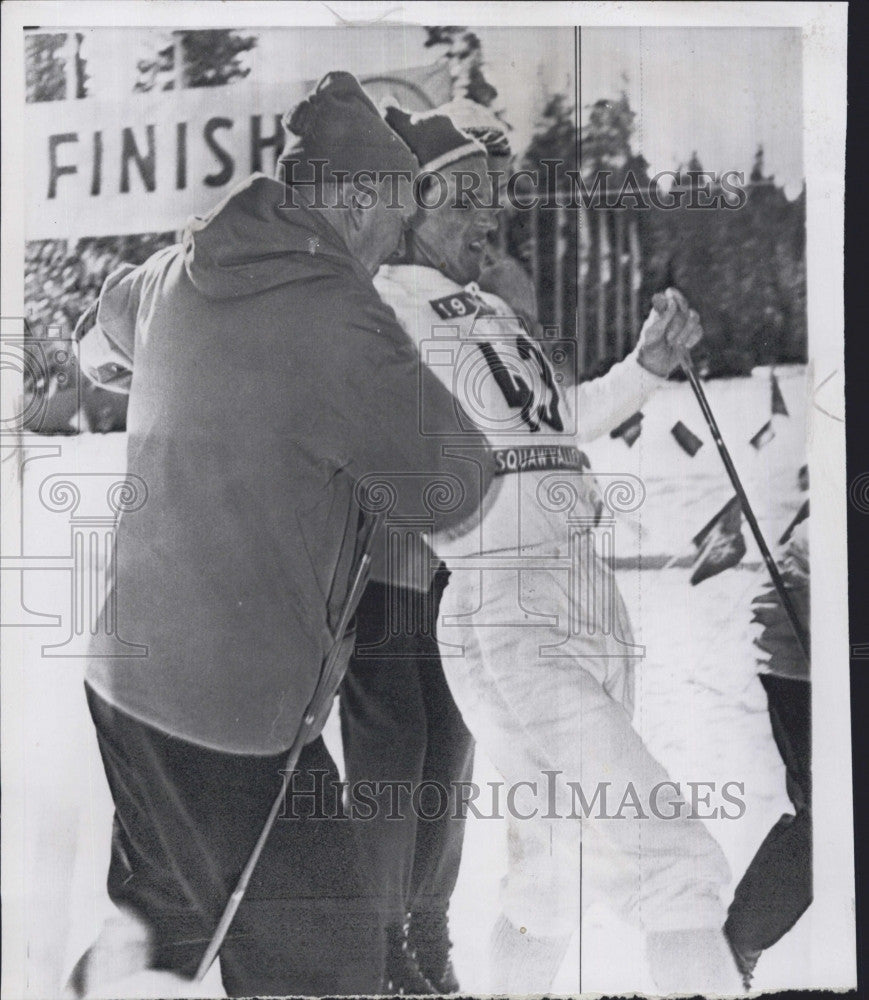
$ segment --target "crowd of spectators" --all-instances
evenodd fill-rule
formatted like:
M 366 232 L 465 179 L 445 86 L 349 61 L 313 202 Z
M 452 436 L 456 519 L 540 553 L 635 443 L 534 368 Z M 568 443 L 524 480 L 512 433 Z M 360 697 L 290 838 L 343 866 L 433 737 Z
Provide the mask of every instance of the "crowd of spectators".
M 80 316 L 96 298 L 105 278 L 122 262 L 141 263 L 156 250 L 174 242 L 174 233 L 119 237 L 82 239 L 76 242 L 61 240 L 44 240 L 27 242 L 25 254 L 25 304 L 30 335 L 40 338 L 51 336 L 70 337 Z
M 141 263 L 157 250 L 175 241 L 174 233 L 82 239 L 78 241 L 46 240 L 27 242 L 25 252 L 25 305 L 28 336 L 34 341 L 53 341 L 52 345 L 34 344 L 34 357 L 37 361 L 25 376 L 25 401 L 29 405 L 38 392 L 42 406 L 28 406 L 28 412 L 33 414 L 31 430 L 46 433 L 74 433 L 79 430 L 101 431 L 124 430 L 127 399 L 92 386 L 79 376 L 72 339 L 79 318 L 96 299 L 107 276 L 122 263 Z

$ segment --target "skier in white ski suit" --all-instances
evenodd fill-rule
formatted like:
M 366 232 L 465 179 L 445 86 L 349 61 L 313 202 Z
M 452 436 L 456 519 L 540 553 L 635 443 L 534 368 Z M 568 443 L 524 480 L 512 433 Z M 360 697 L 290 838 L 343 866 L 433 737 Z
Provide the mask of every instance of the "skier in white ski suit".
M 600 379 L 575 385 L 551 364 L 514 307 L 477 286 L 493 215 L 462 196 L 458 173 L 482 172 L 483 155 L 465 148 L 460 161 L 449 163 L 449 145 L 437 114 L 410 117 L 390 108 L 386 118 L 419 157 L 423 173 L 432 160 L 448 182 L 450 195 L 441 208 L 420 210 L 408 242 L 411 262 L 381 267 L 374 284 L 419 349 L 422 360 L 453 393 L 495 450 L 496 480 L 473 523 L 429 540 L 452 572 L 441 606 L 437 629 L 445 673 L 457 704 L 479 745 L 511 787 L 508 871 L 502 882 L 502 913 L 491 937 L 492 990 L 499 993 L 540 993 L 549 989 L 578 922 L 582 903 L 601 890 L 623 916 L 646 931 L 651 972 L 659 989 L 669 992 L 728 989 L 737 982 L 721 929 L 725 913 L 720 893 L 729 881 L 729 867 L 718 844 L 691 812 L 631 724 L 636 658 L 628 615 L 606 560 L 612 553 L 597 554 L 595 536 L 614 508 L 642 503 L 642 483 L 626 475 L 598 483 L 579 444 L 602 435 L 640 408 L 702 334 L 697 315 L 677 291 L 668 289 L 666 312 L 651 311 L 632 353 Z M 479 200 L 485 206 L 486 179 Z

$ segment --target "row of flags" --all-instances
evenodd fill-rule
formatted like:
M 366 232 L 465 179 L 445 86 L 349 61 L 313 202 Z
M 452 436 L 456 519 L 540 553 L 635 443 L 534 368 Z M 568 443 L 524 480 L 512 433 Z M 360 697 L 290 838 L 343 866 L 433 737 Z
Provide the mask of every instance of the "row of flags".
M 695 554 L 690 582 L 694 586 L 738 564 L 748 550 L 742 532 L 743 513 L 738 495 L 734 495 L 692 539 Z M 776 374 L 770 372 L 770 401 L 771 417 L 750 439 L 750 444 L 759 451 L 775 438 L 772 416 L 790 417 Z M 686 454 L 693 458 L 705 443 L 680 419 L 671 429 L 671 434 Z M 643 415 L 639 410 L 610 432 L 611 439 L 622 438 L 628 447 L 632 447 L 641 434 Z M 796 526 L 809 515 L 809 502 L 807 498 L 778 542 L 781 546 L 787 542 Z M 798 483 L 801 489 L 808 489 L 808 471 L 806 465 L 799 470 Z
M 641 434 L 644 415 L 641 411 L 637 411 L 609 432 L 612 439 L 622 438 L 628 447 L 632 447 Z M 689 456 L 693 458 L 704 442 L 680 420 L 671 429 L 671 433 L 682 448 Z M 770 376 L 771 390 L 771 414 L 788 417 L 789 413 L 777 377 L 772 371 Z M 750 444 L 758 451 L 775 437 L 771 418 L 750 438 Z

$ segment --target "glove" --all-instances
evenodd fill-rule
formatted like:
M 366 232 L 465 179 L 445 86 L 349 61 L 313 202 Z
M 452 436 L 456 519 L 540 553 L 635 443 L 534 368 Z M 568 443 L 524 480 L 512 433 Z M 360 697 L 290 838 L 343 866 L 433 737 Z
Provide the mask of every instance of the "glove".
M 683 355 L 690 351 L 704 336 L 698 313 L 690 307 L 683 294 L 674 288 L 668 288 L 666 292 L 656 294 L 653 298 L 653 307 L 641 330 L 636 360 L 649 372 L 665 378 L 678 366 Z

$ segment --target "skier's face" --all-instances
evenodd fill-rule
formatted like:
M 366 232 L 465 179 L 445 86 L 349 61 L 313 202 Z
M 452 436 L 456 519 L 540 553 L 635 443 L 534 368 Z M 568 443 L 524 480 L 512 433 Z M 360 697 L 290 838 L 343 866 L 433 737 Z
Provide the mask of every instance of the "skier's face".
M 419 210 L 414 225 L 414 262 L 436 268 L 461 285 L 478 279 L 483 263 L 489 234 L 498 226 L 494 207 L 491 180 L 486 171 L 486 160 L 482 154 L 465 158 L 441 171 L 438 178 L 430 179 L 420 191 L 422 206 Z
M 399 176 L 397 190 L 393 193 L 385 179 L 376 185 L 376 197 L 369 206 L 363 202 L 360 206 L 355 200 L 351 210 L 353 225 L 351 240 L 356 257 L 371 274 L 375 274 L 380 266 L 394 253 L 402 253 L 404 249 L 404 234 L 415 214 L 410 180 Z

